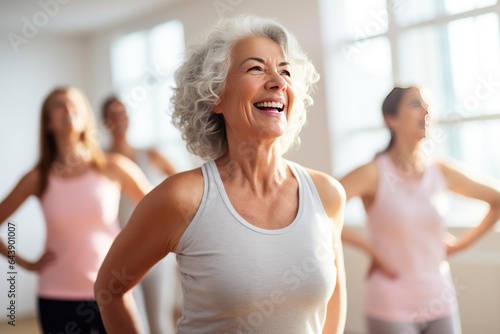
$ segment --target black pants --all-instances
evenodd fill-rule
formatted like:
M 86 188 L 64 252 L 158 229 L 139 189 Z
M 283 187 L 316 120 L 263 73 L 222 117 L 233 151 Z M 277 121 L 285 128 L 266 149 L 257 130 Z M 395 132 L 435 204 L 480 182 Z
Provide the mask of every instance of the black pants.
M 38 298 L 38 310 L 41 327 L 44 334 L 83 334 L 106 333 L 97 304 L 94 300 L 65 300 Z

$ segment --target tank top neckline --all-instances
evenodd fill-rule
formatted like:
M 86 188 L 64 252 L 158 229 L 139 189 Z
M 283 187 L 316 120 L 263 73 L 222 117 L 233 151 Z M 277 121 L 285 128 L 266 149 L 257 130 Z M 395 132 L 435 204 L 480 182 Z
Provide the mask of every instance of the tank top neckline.
M 396 165 L 391 158 L 388 153 L 382 153 L 378 158 L 382 160 L 386 167 L 398 177 L 404 180 L 406 185 L 414 187 L 418 186 L 424 183 L 425 179 L 429 177 L 428 176 L 433 165 L 428 163 L 426 164 L 423 172 L 420 178 L 416 179 L 412 178 L 408 178 L 400 174 L 400 173 Z M 380 177 L 380 170 L 379 175 Z
M 298 184 L 298 195 L 299 197 L 297 214 L 290 224 L 282 228 L 274 229 L 267 229 L 256 226 L 249 222 L 239 214 L 233 206 L 228 196 L 223 183 L 216 164 L 215 161 L 212 160 L 207 163 L 211 171 L 219 193 L 223 202 L 226 207 L 236 220 L 244 226 L 254 231 L 265 234 L 281 234 L 289 232 L 297 226 L 301 220 L 303 212 L 304 191 L 302 182 L 298 172 L 290 161 L 285 160 L 296 180 Z
M 68 177 L 60 177 L 56 175 L 57 174 L 51 171 L 49 175 L 51 178 L 57 181 L 66 183 L 69 182 L 79 182 L 88 178 L 89 177 L 98 173 L 93 167 L 90 167 L 90 168 L 81 174 L 76 176 Z

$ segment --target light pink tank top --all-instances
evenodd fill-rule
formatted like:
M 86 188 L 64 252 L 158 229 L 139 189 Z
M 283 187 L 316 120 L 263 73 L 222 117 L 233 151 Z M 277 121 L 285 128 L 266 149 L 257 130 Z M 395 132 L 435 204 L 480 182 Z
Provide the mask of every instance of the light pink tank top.
M 377 270 L 368 279 L 366 287 L 364 304 L 366 314 L 370 317 L 393 322 L 412 322 L 427 321 L 447 316 L 457 309 L 457 303 L 446 257 L 446 250 L 444 240 L 446 229 L 443 219 L 443 215 L 447 185 L 440 169 L 436 164 L 428 166 L 420 180 L 410 180 L 399 175 L 396 167 L 387 154 L 382 154 L 375 159 L 378 170 L 378 184 L 374 202 L 367 212 L 368 224 L 372 244 L 398 273 L 398 277 L 392 280 Z
M 38 293 L 40 297 L 60 299 L 89 300 L 94 300 L 93 286 L 99 269 L 114 239 L 120 231 L 117 218 L 120 189 L 117 184 L 95 170 L 91 170 L 82 175 L 74 178 L 64 179 L 59 178 L 54 175 L 49 175 L 48 187 L 41 199 L 41 203 L 47 225 L 47 233 L 45 250 L 52 252 L 55 256 L 55 261 L 44 269 L 39 276 L 39 288 Z

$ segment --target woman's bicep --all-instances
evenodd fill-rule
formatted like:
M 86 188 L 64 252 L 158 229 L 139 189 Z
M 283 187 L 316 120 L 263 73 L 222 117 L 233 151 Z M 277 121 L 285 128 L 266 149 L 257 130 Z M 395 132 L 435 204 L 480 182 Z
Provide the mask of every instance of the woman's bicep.
M 341 237 L 343 222 L 345 196 L 340 191 L 339 198 L 340 204 L 331 218 L 333 222 L 333 248 L 335 256 L 336 279 L 334 292 L 328 303 L 327 310 L 327 319 L 322 333 L 343 333 L 344 331 L 347 310 L 346 307 L 346 296 L 345 275 L 344 260 Z
M 170 176 L 176 173 L 177 172 L 175 168 L 171 162 L 167 158 L 157 151 L 156 150 L 152 150 L 148 152 L 151 160 L 154 166 L 159 170 L 168 176 Z
M 103 289 L 114 295 L 119 295 L 123 294 L 140 282 L 149 269 L 165 255 L 166 249 L 164 245 L 168 242 L 161 238 L 165 234 L 158 230 L 158 222 L 153 221 L 159 218 L 147 211 L 148 201 L 146 200 L 138 205 L 125 227 L 118 235 L 112 245 L 100 269 L 96 285 L 96 297 L 103 293 Z
M 128 197 L 135 202 L 139 202 L 153 187 L 137 164 L 124 156 L 116 154 L 110 156 L 110 169 L 116 179 L 120 182 L 123 193 Z
M 469 197 L 485 201 L 491 204 L 500 205 L 500 181 L 489 176 L 480 174 L 465 167 L 457 164 L 448 164 L 442 163 L 441 168 L 444 174 L 450 190 L 459 194 Z
M 39 172 L 35 170 L 27 174 L 23 177 L 6 197 L 0 202 L 0 224 L 3 222 L 19 208 L 19 207 L 28 197 L 37 193 L 40 183 L 40 179 Z
M 149 270 L 154 265 L 170 252 L 175 251 L 180 239 L 195 213 L 201 195 L 192 193 L 186 194 L 184 181 L 172 178 L 161 184 L 152 191 L 139 203 L 125 227 L 119 234 L 111 247 L 105 260 L 101 267 L 95 289 L 105 289 L 116 280 L 116 275 L 123 274 L 126 284 L 115 294 L 123 294 L 139 282 Z M 191 189 L 197 189 L 193 185 Z
M 360 167 L 354 170 L 343 177 L 339 181 L 345 190 L 347 200 L 354 197 L 361 197 L 371 195 L 375 193 L 377 181 L 377 173 L 376 166 L 372 163 L 365 165 Z

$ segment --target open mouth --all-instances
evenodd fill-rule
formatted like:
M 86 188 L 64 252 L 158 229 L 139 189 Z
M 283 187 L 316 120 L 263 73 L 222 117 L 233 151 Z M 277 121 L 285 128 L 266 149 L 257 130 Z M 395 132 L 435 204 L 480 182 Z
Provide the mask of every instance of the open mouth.
M 280 102 L 274 102 L 268 101 L 270 102 L 263 102 L 255 103 L 254 106 L 259 109 L 265 111 L 270 111 L 275 110 L 279 112 L 282 112 L 284 109 L 284 104 Z

